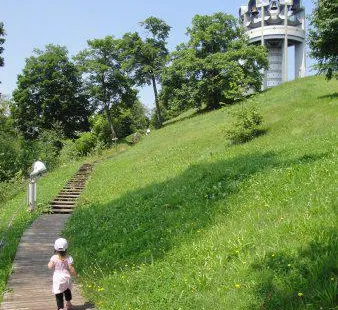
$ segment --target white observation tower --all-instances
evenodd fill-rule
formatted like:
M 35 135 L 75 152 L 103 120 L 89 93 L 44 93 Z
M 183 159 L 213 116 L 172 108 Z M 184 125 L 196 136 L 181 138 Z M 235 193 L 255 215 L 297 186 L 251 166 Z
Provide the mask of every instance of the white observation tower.
M 288 46 L 294 46 L 295 64 L 295 78 L 304 77 L 306 70 L 306 56 L 305 33 L 305 11 L 301 4 L 301 0 L 250 0 L 247 5 L 241 6 L 239 13 L 242 24 L 245 28 L 251 44 L 261 44 L 267 48 L 268 52 L 269 68 L 264 74 L 265 75 L 263 88 L 268 88 L 276 86 L 284 82 L 288 81 Z

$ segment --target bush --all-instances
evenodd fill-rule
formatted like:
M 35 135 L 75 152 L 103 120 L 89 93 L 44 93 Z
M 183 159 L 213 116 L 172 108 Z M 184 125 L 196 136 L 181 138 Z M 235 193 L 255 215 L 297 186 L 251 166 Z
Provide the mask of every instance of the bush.
M 75 160 L 79 157 L 78 154 L 75 144 L 76 143 L 72 140 L 68 139 L 69 140 L 64 140 L 62 141 L 63 145 L 62 149 L 61 149 L 59 157 L 59 161 L 60 163 L 64 163 Z
M 15 173 L 20 169 L 20 164 L 19 160 L 20 156 L 20 140 L 12 134 L 5 132 L 0 132 L 0 182 L 8 180 L 14 177 Z
M 61 130 L 58 126 L 54 126 L 53 130 L 48 130 L 46 129 L 41 132 L 38 138 L 35 142 L 36 146 L 38 149 L 38 158 L 35 158 L 35 160 L 39 159 L 45 163 L 49 170 L 56 168 L 59 164 L 59 155 L 61 150 L 63 146 L 62 139 L 63 141 L 63 135 Z
M 21 172 L 18 172 L 13 178 L 7 181 L 1 182 L 0 183 L 0 203 L 2 203 L 13 197 L 25 188 L 27 185 L 21 174 Z
M 111 137 L 111 132 L 109 124 L 107 120 L 103 115 L 99 114 L 91 117 L 90 122 L 93 134 L 95 135 L 97 140 L 101 145 L 103 144 L 107 146 L 111 145 L 112 142 Z
M 262 126 L 262 121 L 263 119 L 261 115 L 254 106 L 247 106 L 249 107 L 244 107 L 232 113 L 234 118 L 234 121 L 230 128 L 225 131 L 226 138 L 230 141 L 231 144 L 237 144 L 244 143 L 251 140 L 255 137 L 259 136 L 265 132 L 265 130 Z
M 125 139 L 128 144 L 135 144 L 139 142 L 140 141 L 142 136 L 140 132 L 136 132 L 126 137 Z
M 33 140 L 26 140 L 22 139 L 20 142 L 20 152 L 19 163 L 20 165 L 18 171 L 22 171 L 23 175 L 29 176 L 28 175 L 32 167 L 33 162 L 37 160 L 41 160 L 46 166 L 49 171 L 55 168 L 59 165 L 59 155 L 63 145 L 62 141 L 63 137 L 61 130 L 56 126 L 54 126 L 53 129 L 48 129 L 41 131 L 37 139 Z
M 93 133 L 89 132 L 83 132 L 77 140 L 75 140 L 75 148 L 78 156 L 85 156 L 91 152 L 94 148 L 96 145 L 97 139 L 95 135 Z

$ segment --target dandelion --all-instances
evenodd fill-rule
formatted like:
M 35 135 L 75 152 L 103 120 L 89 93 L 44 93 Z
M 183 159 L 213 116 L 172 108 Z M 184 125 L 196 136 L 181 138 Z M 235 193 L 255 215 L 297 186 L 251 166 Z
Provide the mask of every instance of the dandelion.
M 98 290 L 98 292 L 104 291 L 104 288 L 103 287 L 99 287 Z
M 240 288 L 242 286 L 239 284 L 235 284 L 236 289 L 237 288 Z
M 296 294 L 300 297 L 303 297 L 303 293 L 302 292 L 298 292 L 298 294 Z
M 272 254 L 271 257 L 275 257 L 275 254 Z

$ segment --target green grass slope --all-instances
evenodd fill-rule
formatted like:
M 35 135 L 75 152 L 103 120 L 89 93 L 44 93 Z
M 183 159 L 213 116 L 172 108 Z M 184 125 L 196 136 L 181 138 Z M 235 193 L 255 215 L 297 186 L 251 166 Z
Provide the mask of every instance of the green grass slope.
M 336 146 L 337 142 L 337 81 L 326 82 L 322 77 L 311 77 L 287 83 L 258 95 L 256 99 L 264 118 L 267 133 L 243 145 L 229 146 L 224 137 L 224 131 L 230 121 L 229 111 L 242 107 L 236 106 L 193 117 L 156 131 L 126 152 L 96 165 L 91 179 L 82 197 L 81 206 L 74 214 L 66 230 L 86 294 L 102 309 L 334 309 L 337 304 L 337 176 Z

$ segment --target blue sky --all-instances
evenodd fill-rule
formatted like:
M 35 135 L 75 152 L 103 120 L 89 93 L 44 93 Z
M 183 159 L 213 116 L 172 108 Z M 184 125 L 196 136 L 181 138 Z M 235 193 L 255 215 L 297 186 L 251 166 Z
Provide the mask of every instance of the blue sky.
M 36 0 L 1 0 L 0 21 L 4 22 L 6 34 L 4 48 L 5 67 L 0 68 L 0 93 L 5 94 L 11 94 L 16 87 L 17 75 L 21 73 L 25 65 L 25 59 L 31 56 L 34 48 L 44 49 L 46 45 L 51 43 L 66 46 L 71 57 L 86 47 L 87 39 L 101 38 L 107 35 L 112 35 L 120 38 L 125 32 L 136 31 L 141 31 L 138 23 L 150 16 L 156 16 L 166 21 L 172 28 L 168 42 L 170 51 L 174 49 L 176 45 L 187 40 L 185 32 L 195 14 L 210 14 L 220 11 L 237 16 L 240 5 L 246 4 L 247 0 L 232 0 L 228 1 L 214 0 L 181 0 L 157 1 L 153 0 L 143 1 L 130 0 L 126 1 L 98 0 L 94 1 L 82 0 L 60 0 L 56 1 Z M 149 107 L 153 106 L 152 88 L 146 87 L 140 91 L 140 100 Z M 306 14 L 310 14 L 313 8 L 311 0 L 302 0 L 306 10 Z M 311 60 L 307 60 L 307 65 L 311 64 Z

